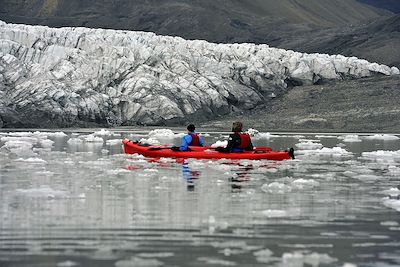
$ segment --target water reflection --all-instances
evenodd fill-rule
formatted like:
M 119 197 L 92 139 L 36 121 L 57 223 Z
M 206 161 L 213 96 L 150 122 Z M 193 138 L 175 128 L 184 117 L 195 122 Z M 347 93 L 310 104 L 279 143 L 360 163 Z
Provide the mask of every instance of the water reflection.
M 0 142 L 0 266 L 222 266 L 342 266 L 347 262 L 362 266 L 399 266 L 399 216 L 398 209 L 400 157 L 397 153 L 381 153 L 376 150 L 391 147 L 392 151 L 400 150 L 400 141 L 365 140 L 355 143 L 347 143 L 337 137 L 321 138 L 314 136 L 278 136 L 253 140 L 258 147 L 268 145 L 276 149 L 285 149 L 299 143 L 301 139 L 318 140 L 323 146 L 331 148 L 341 143 L 348 154 L 340 150 L 300 152 L 296 160 L 283 162 L 253 161 L 150 159 L 137 155 L 123 155 L 119 141 L 126 135 L 102 137 L 104 142 L 81 142 L 72 138 L 82 139 L 80 135 L 43 138 L 41 134 L 27 136 L 24 144 Z M 212 143 L 218 135 L 206 136 L 206 142 Z M 180 139 L 169 139 L 172 144 Z M 373 150 L 371 154 L 362 153 Z
M 201 172 L 198 170 L 192 170 L 189 165 L 189 162 L 186 160 L 184 160 L 182 164 L 182 176 L 184 180 L 187 184 L 187 190 L 190 191 L 194 191 L 195 189 L 195 181 L 201 176 Z

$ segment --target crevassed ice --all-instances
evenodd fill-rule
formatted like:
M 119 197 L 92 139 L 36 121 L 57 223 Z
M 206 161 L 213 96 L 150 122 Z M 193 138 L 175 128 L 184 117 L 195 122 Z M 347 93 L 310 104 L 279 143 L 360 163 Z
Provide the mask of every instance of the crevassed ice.
M 38 110 L 57 119 L 52 123 L 69 125 L 78 121 L 94 121 L 109 125 L 129 125 L 139 122 L 143 124 L 155 124 L 174 119 L 182 119 L 188 116 L 213 115 L 230 112 L 232 102 L 239 108 L 249 109 L 253 108 L 270 96 L 282 94 L 286 90 L 288 79 L 301 84 L 312 84 L 324 79 L 361 78 L 376 74 L 395 75 L 400 73 L 398 69 L 360 59 L 340 55 L 310 54 L 272 48 L 267 45 L 243 44 L 215 44 L 200 40 L 188 41 L 178 37 L 161 36 L 151 33 L 128 31 L 79 28 L 54 28 L 1 23 L 0 32 L 0 78 L 6 85 L 5 101 L 16 104 L 19 113 L 34 123 L 41 124 L 29 115 Z

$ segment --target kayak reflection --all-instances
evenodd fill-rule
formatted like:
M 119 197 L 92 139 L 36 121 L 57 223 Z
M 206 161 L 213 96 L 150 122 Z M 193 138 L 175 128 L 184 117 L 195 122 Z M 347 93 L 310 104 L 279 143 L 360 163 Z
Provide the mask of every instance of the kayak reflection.
M 182 176 L 185 181 L 186 181 L 187 185 L 187 191 L 194 191 L 195 189 L 195 185 L 194 181 L 198 179 L 201 174 L 201 172 L 199 171 L 192 171 L 190 167 L 187 160 L 185 160 L 182 164 Z

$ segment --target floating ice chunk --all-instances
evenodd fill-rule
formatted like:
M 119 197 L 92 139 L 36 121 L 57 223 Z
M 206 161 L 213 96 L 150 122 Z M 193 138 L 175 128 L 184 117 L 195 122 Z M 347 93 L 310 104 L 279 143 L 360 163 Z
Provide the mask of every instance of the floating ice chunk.
M 323 156 L 342 157 L 348 157 L 353 155 L 352 153 L 340 147 L 326 148 L 325 146 L 324 148 L 317 150 L 309 150 L 297 151 L 297 153 L 302 154 L 308 156 L 316 155 L 319 156 Z
M 141 138 L 139 142 L 143 144 L 154 145 L 159 145 L 161 144 L 160 141 L 156 140 L 158 139 L 151 138 L 147 138 L 149 139 Z
M 32 147 L 33 149 L 33 144 L 29 142 L 23 141 L 7 141 L 0 149 L 2 151 L 8 152 L 16 155 L 20 157 L 30 157 L 37 156 L 37 154 L 33 152 Z
M 259 134 L 260 132 L 259 131 L 255 129 L 250 128 L 245 132 L 247 133 L 251 136 L 255 136 Z
M 390 208 L 395 209 L 395 210 L 400 212 L 400 199 L 394 199 L 389 197 L 385 197 L 384 199 L 383 197 L 383 205 L 385 205 L 385 206 Z
M 234 262 L 221 259 L 210 257 L 201 257 L 197 258 L 197 261 L 204 262 L 205 264 L 212 265 L 231 266 L 235 266 L 238 265 Z
M 393 176 L 400 175 L 400 167 L 396 167 L 396 166 L 391 165 L 389 166 L 388 167 L 388 174 Z
M 116 262 L 115 263 L 115 267 L 133 267 L 138 266 L 149 267 L 153 267 L 162 266 L 165 264 L 164 263 L 156 259 L 145 259 L 138 257 L 131 257 L 131 259 L 127 260 L 120 260 Z
M 81 138 L 84 142 L 93 143 L 103 143 L 104 141 L 105 140 L 101 137 L 95 136 L 92 134 L 88 134 L 90 135 L 83 135 L 78 138 Z
M 47 139 L 45 140 L 41 140 L 40 143 L 41 147 L 46 148 L 51 148 L 53 146 L 54 142 L 54 141 Z
M 399 196 L 400 194 L 400 189 L 398 188 L 390 188 L 390 189 L 382 191 L 382 193 L 387 195 L 394 196 Z
M 113 133 L 109 131 L 104 129 L 99 130 L 101 131 L 97 131 L 92 134 L 95 136 L 111 136 L 112 134 Z
M 218 147 L 226 147 L 228 145 L 228 141 L 220 141 L 218 140 L 217 142 L 211 145 L 211 147 L 215 148 Z
M 122 139 L 110 139 L 112 140 L 107 140 L 106 143 L 106 145 L 112 146 L 117 145 L 121 145 L 122 143 Z
M 25 137 L 27 136 L 19 137 L 14 137 L 6 136 L 8 137 L 4 137 L 0 138 L 1 141 L 4 142 L 14 142 L 22 141 L 34 144 L 37 144 L 38 140 L 37 138 L 31 137 Z
M 388 141 L 395 140 L 399 140 L 400 138 L 394 135 L 384 134 L 376 134 L 374 135 L 365 137 L 365 139 L 370 140 L 381 140 Z
M 399 223 L 395 221 L 384 221 L 380 223 L 380 225 L 385 226 L 394 227 L 399 226 Z
M 80 265 L 76 262 L 72 261 L 67 260 L 69 261 L 65 261 L 57 263 L 57 267 L 70 267 L 76 266 Z
M 274 183 L 266 184 L 262 185 L 261 190 L 268 193 L 283 194 L 287 192 L 289 192 L 293 189 L 291 187 L 282 183 L 276 182 L 272 182 Z
M 357 175 L 353 176 L 353 178 L 358 179 L 362 181 L 375 181 L 383 178 L 381 177 L 383 176 L 379 176 L 370 174 L 360 174 L 362 175 Z
M 268 249 L 263 249 L 265 250 L 260 250 L 253 253 L 253 254 L 256 258 L 257 261 L 263 263 L 267 263 L 271 261 L 271 257 L 273 254 L 273 252 L 272 251 Z
M 358 266 L 352 263 L 344 263 L 342 267 L 356 267 Z
M 21 158 L 14 160 L 18 162 L 31 163 L 43 164 L 48 163 L 44 160 L 39 158 L 28 158 L 26 159 Z
M 307 180 L 303 179 L 296 179 L 298 180 L 294 180 L 291 184 L 292 188 L 300 189 L 311 188 L 319 186 L 319 182 L 316 181 L 312 179 Z
M 298 142 L 295 146 L 300 149 L 305 150 L 310 150 L 319 149 L 323 147 L 323 145 L 319 143 L 314 143 L 313 141 L 309 140 L 308 141 L 299 143 Z
M 63 198 L 67 196 L 67 192 L 63 191 L 55 190 L 51 188 L 48 186 L 41 186 L 40 188 L 24 189 L 17 189 L 16 192 L 25 196 L 36 198 L 44 198 L 42 197 L 49 198 Z
M 82 140 L 78 138 L 71 138 L 66 142 L 71 145 L 74 144 L 79 144 L 83 143 L 83 140 Z
M 169 129 L 157 129 L 150 131 L 148 134 L 148 136 L 152 138 L 167 137 L 175 137 L 175 135 L 173 131 Z
M 283 266 L 288 267 L 301 267 L 305 265 L 303 264 L 307 264 L 313 266 L 318 266 L 321 264 L 330 264 L 338 260 L 336 259 L 331 257 L 327 254 L 321 254 L 313 252 L 314 253 L 308 254 L 304 254 L 300 252 L 296 252 L 292 253 L 283 253 L 282 258 Z
M 57 138 L 65 137 L 68 135 L 63 132 L 41 132 L 37 131 L 33 133 L 34 136 L 38 136 L 51 137 L 59 137 Z
M 262 214 L 267 217 L 270 218 L 276 218 L 285 217 L 287 216 L 287 212 L 283 210 L 271 210 L 270 209 L 262 211 Z
M 263 132 L 259 133 L 256 137 L 257 137 L 261 139 L 269 139 L 273 138 L 280 137 L 279 135 L 274 135 L 268 132 L 264 133 Z
M 339 139 L 342 139 L 344 143 L 345 142 L 362 142 L 362 141 L 358 135 L 347 135 L 343 137 L 339 137 Z
M 319 139 L 324 138 L 338 138 L 338 136 L 332 135 L 315 135 L 315 137 Z
M 156 252 L 154 253 L 142 253 L 136 254 L 137 257 L 146 258 L 162 258 L 173 257 L 175 254 L 172 252 Z
M 400 150 L 398 151 L 389 151 L 377 150 L 379 151 L 367 152 L 363 152 L 362 154 L 362 158 L 368 160 L 378 161 L 381 162 L 389 162 L 400 161 Z

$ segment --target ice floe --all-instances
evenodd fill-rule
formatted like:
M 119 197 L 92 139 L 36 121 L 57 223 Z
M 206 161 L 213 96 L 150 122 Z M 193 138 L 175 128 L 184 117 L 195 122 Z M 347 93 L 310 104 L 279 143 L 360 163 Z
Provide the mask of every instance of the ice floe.
M 367 152 L 363 152 L 362 154 L 362 158 L 368 160 L 376 161 L 381 162 L 399 162 L 400 160 L 400 150 L 398 151 L 389 151 L 379 150 L 377 151 Z
M 60 190 L 55 190 L 48 186 L 44 185 L 38 188 L 24 189 L 18 189 L 17 188 L 16 193 L 27 197 L 38 198 L 63 198 L 68 196 L 68 192 Z
M 313 142 L 313 140 L 307 140 L 309 141 L 300 142 L 302 143 L 297 143 L 295 146 L 300 149 L 303 150 L 312 150 L 319 149 L 323 147 L 323 145 L 319 143 Z
M 399 140 L 400 138 L 398 136 L 386 134 L 377 134 L 370 136 L 366 136 L 365 139 L 370 140 L 381 140 L 388 141 Z
M 291 192 L 292 188 L 290 186 L 286 185 L 283 183 L 275 182 L 271 182 L 273 183 L 261 185 L 263 186 L 260 188 L 265 192 L 275 194 L 283 194 L 289 192 Z
M 323 147 L 325 148 L 314 150 L 298 150 L 297 153 L 302 155 L 309 156 L 337 157 L 350 157 L 354 154 L 340 147 L 335 147 L 331 148 Z
M 219 140 L 217 141 L 210 146 L 214 148 L 219 147 L 226 147 L 228 145 L 228 141 L 227 140 L 225 141 L 221 141 Z
M 345 136 L 340 137 L 338 138 L 343 140 L 343 142 L 353 143 L 351 142 L 362 142 L 362 141 L 358 135 L 347 135 Z
M 288 216 L 287 212 L 283 210 L 271 210 L 270 209 L 262 211 L 262 214 L 267 217 L 270 218 L 279 218 Z
M 337 259 L 333 258 L 327 254 L 320 254 L 315 252 L 309 253 L 296 252 L 298 251 L 291 253 L 284 253 L 282 256 L 282 260 L 283 266 L 288 267 L 300 267 L 305 265 L 303 264 L 307 264 L 313 266 L 318 266 L 321 264 L 325 265 L 330 264 L 331 264 L 337 261 Z

